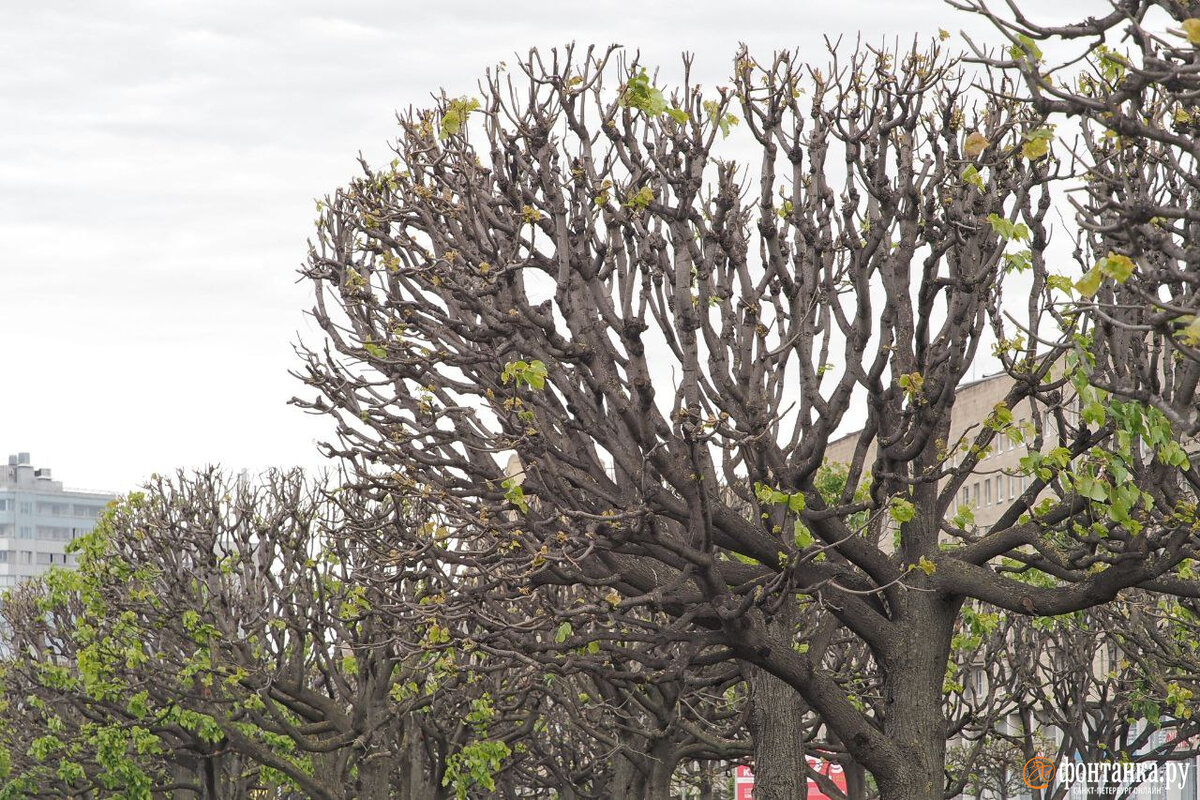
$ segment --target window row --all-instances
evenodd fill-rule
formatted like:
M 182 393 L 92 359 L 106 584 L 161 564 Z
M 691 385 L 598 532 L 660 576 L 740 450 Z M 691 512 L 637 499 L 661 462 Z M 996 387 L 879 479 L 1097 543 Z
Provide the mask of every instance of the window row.
M 1004 475 L 998 475 L 992 478 L 988 478 L 974 482 L 971 486 L 964 485 L 960 494 L 960 504 L 974 508 L 996 504 L 1015 499 L 1029 486 L 1031 480 L 1030 476 Z
M 55 516 L 71 516 L 89 519 L 96 519 L 103 510 L 102 506 L 56 502 L 38 502 L 36 506 L 38 515 Z M 0 512 L 15 510 L 22 514 L 34 514 L 34 504 L 30 502 L 22 502 L 18 503 L 11 498 L 0 499 Z
M 57 565 L 76 564 L 77 560 L 74 554 L 64 554 L 28 551 L 6 550 L 0 550 L 0 563 L 24 565 Z
M 68 542 L 85 533 L 87 529 L 62 526 L 16 526 L 5 524 L 0 524 L 0 538 L 15 538 L 31 540 L 56 541 Z

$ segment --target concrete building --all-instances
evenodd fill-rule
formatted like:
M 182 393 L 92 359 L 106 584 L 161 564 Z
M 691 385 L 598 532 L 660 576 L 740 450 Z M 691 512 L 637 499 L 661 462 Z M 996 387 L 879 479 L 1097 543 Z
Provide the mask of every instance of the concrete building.
M 27 451 L 9 457 L 7 466 L 0 467 L 0 590 L 14 586 L 26 578 L 40 574 L 52 566 L 72 563 L 73 557 L 64 551 L 71 540 L 92 530 L 100 514 L 113 496 L 108 494 L 64 489 L 60 481 L 52 480 L 50 468 L 34 469 Z
M 961 489 L 957 504 L 972 508 L 976 524 L 982 529 L 992 525 L 1010 505 L 1028 486 L 1031 479 L 1020 474 L 1020 459 L 1029 453 L 1029 447 L 1002 434 L 994 438 L 990 449 Z M 1007 373 L 999 373 L 959 386 L 955 402 L 948 445 L 952 447 L 965 437 L 967 443 L 972 442 L 998 403 L 1004 400 L 1013 382 Z M 856 431 L 829 443 L 825 459 L 835 463 L 850 463 L 861 432 Z M 1031 431 L 1031 413 L 1028 401 L 1023 401 L 1011 410 L 1014 427 Z M 955 467 L 962 463 L 962 453 L 956 453 L 950 461 Z M 873 444 L 867 455 L 867 468 L 875 456 Z M 1055 437 L 1052 429 L 1046 432 L 1047 441 Z

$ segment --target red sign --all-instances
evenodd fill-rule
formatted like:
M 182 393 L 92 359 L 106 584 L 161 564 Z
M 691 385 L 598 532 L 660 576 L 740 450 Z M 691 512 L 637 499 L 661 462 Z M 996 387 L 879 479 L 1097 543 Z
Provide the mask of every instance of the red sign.
M 813 757 L 806 757 L 809 768 L 830 779 L 844 795 L 847 789 L 847 782 L 843 767 L 837 763 L 818 759 Z M 808 781 L 808 800 L 833 800 L 829 796 L 822 792 L 815 780 L 811 778 Z
M 735 772 L 735 800 L 752 800 L 753 796 L 754 779 L 753 774 L 749 767 L 745 765 L 738 765 Z
M 830 779 L 837 788 L 845 794 L 847 787 L 847 783 L 844 771 L 840 764 L 806 756 L 809 768 Z M 754 777 L 750 768 L 744 765 L 738 765 L 735 772 L 735 800 L 753 800 Z M 815 780 L 808 778 L 808 800 L 834 800 L 821 790 Z

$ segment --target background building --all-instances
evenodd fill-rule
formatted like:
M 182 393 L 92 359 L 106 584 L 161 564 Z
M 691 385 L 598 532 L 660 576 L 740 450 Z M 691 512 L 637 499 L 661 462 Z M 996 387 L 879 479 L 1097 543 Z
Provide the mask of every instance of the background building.
M 950 510 L 953 514 L 957 505 L 967 506 L 972 510 L 976 524 L 982 529 L 994 524 L 1013 502 L 1030 485 L 1031 477 L 1021 474 L 1020 459 L 1028 454 L 1031 448 L 1002 434 L 995 437 L 989 450 L 960 490 L 958 501 Z M 955 447 L 965 435 L 966 441 L 972 441 L 996 406 L 1004 400 L 1012 386 L 1012 378 L 1006 373 L 999 373 L 959 386 L 951 420 L 949 447 Z M 826 460 L 832 463 L 850 464 L 862 431 L 856 431 L 831 442 L 826 451 Z M 1012 409 L 1013 426 L 1026 432 L 1028 438 L 1032 438 L 1032 413 L 1028 400 L 1023 400 Z M 1046 440 L 1051 441 L 1057 435 L 1052 420 L 1045 420 L 1047 427 L 1045 431 Z M 953 452 L 949 463 L 956 468 L 963 462 L 963 452 Z M 868 470 L 874 457 L 874 442 L 867 451 L 866 465 Z
M 45 572 L 50 566 L 72 563 L 73 557 L 64 552 L 69 541 L 92 530 L 100 514 L 114 495 L 63 489 L 62 482 L 53 480 L 49 468 L 34 469 L 27 451 L 9 457 L 7 466 L 0 467 L 0 590 L 13 586 L 26 578 Z

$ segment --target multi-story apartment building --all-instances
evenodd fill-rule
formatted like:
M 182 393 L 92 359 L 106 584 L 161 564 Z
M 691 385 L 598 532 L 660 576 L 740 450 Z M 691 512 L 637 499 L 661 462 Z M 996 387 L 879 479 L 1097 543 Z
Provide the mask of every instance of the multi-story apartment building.
M 60 481 L 52 480 L 50 468 L 34 469 L 28 452 L 23 452 L 9 457 L 7 466 L 0 466 L 0 590 L 13 586 L 27 578 L 42 573 L 53 565 L 70 564 L 73 557 L 66 553 L 66 546 L 71 540 L 92 530 L 101 512 L 113 496 L 108 494 L 64 489 Z
M 1020 459 L 1029 453 L 1029 446 L 1004 435 L 998 435 L 993 440 L 988 452 L 962 487 L 958 504 L 971 507 L 977 525 L 984 529 L 995 522 L 1009 506 L 1029 485 L 1030 477 L 1020 475 Z M 961 441 L 972 442 L 995 407 L 1004 400 L 1011 386 L 1011 378 L 1004 372 L 961 385 L 957 391 L 948 445 L 951 450 Z M 860 432 L 856 431 L 829 443 L 825 458 L 831 463 L 850 463 L 859 439 Z M 1027 400 L 1023 401 L 1011 410 L 1014 427 L 1028 432 L 1031 414 Z M 951 454 L 951 463 L 956 466 L 962 462 L 962 452 Z M 873 456 L 873 445 L 867 457 L 868 469 Z

